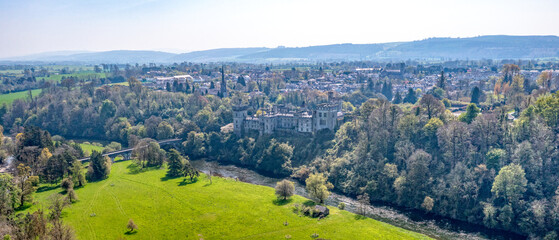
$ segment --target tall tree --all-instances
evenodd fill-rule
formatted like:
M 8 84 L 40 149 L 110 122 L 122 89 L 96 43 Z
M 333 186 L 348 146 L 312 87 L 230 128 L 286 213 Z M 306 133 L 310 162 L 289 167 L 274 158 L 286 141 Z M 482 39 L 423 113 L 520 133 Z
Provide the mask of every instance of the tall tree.
M 311 197 L 318 199 L 320 204 L 324 203 L 324 200 L 326 200 L 330 194 L 329 188 L 330 189 L 334 187 L 331 183 L 327 182 L 327 178 L 321 173 L 318 174 L 311 174 L 306 180 L 306 189 L 308 193 L 309 193 Z
M 107 178 L 110 172 L 111 166 L 111 161 L 108 157 L 104 157 L 101 152 L 100 152 L 93 150 L 90 157 L 90 163 L 88 169 L 88 177 L 92 180 L 101 180 Z
M 511 164 L 502 168 L 499 173 L 495 178 L 491 191 L 496 198 L 500 198 L 504 199 L 508 203 L 517 203 L 523 196 L 526 191 L 527 181 L 524 169 L 519 165 L 515 164 Z
M 472 103 L 479 104 L 481 93 L 479 87 L 478 88 L 477 86 L 473 88 L 471 94 L 471 100 L 470 102 Z
M 168 153 L 168 167 L 167 176 L 172 177 L 177 177 L 182 176 L 182 172 L 185 164 L 185 158 L 183 158 L 177 150 L 173 149 L 171 149 Z
M 438 83 L 437 82 L 437 87 L 442 89 L 445 90 L 446 86 L 446 82 L 445 75 L 444 71 L 441 71 L 440 77 Z

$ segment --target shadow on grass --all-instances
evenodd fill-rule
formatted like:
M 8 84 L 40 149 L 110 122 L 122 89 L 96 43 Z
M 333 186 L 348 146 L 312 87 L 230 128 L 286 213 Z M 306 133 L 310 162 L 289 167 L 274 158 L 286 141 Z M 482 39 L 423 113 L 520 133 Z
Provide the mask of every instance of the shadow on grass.
M 276 199 L 272 201 L 274 205 L 281 206 L 285 205 L 292 202 L 294 200 L 290 199 Z
M 37 193 L 49 191 L 54 189 L 58 188 L 59 185 L 54 185 L 52 186 L 43 186 L 39 187 L 36 191 Z
M 355 217 L 354 215 L 355 220 L 363 220 L 369 218 L 363 215 L 355 214 Z
M 311 207 L 317 205 L 314 201 L 310 200 L 308 200 L 304 202 L 303 203 L 304 206 Z
M 160 177 L 161 181 L 166 181 L 179 178 L 182 176 L 171 176 L 165 175 L 165 176 L 161 178 Z
M 183 181 L 182 181 L 177 185 L 180 186 L 184 186 L 190 184 L 196 183 L 199 180 L 196 178 L 191 180 L 186 178 L 184 178 Z
M 129 169 L 129 174 L 135 175 L 136 174 L 142 173 L 151 170 L 156 170 L 160 168 L 156 166 L 152 167 L 145 167 L 143 168 L 139 165 L 135 163 L 133 163 L 127 166 L 128 171 Z
M 28 202 L 27 202 L 22 205 L 24 206 L 20 206 L 14 209 L 16 211 L 21 211 L 29 208 L 33 206 L 33 204 Z
M 126 230 L 125 235 L 133 235 L 137 233 L 137 231 L 127 231 Z

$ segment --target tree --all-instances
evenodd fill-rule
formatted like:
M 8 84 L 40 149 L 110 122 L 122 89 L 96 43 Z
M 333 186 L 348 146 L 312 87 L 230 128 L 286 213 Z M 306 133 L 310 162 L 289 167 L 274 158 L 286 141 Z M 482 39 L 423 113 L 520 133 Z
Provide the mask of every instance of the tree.
M 168 167 L 167 176 L 172 177 L 177 177 L 182 176 L 182 172 L 184 168 L 185 162 L 186 160 L 180 154 L 177 150 L 173 149 L 171 149 L 168 153 Z
M 386 80 L 383 84 L 381 92 L 390 102 L 392 100 L 393 94 L 392 84 L 389 81 L 387 84 Z
M 424 199 L 423 204 L 422 202 L 421 206 L 424 210 L 428 212 L 432 211 L 432 210 L 434 206 L 434 201 L 431 197 L 427 196 Z
M 453 168 L 456 162 L 462 162 L 466 158 L 471 147 L 470 137 L 470 133 L 466 123 L 454 121 L 437 129 L 437 138 L 444 157 Z
M 258 167 L 263 170 L 277 175 L 291 171 L 291 159 L 293 155 L 293 147 L 287 143 L 279 143 L 274 139 L 272 139 L 269 146 L 264 152 L 262 158 L 258 163 Z
M 172 126 L 167 122 L 165 121 L 163 121 L 158 125 L 157 130 L 157 139 L 162 140 L 171 138 L 174 134 L 174 130 Z
M 83 170 L 84 168 L 81 162 L 75 160 L 72 164 L 68 171 L 69 176 L 72 180 L 74 184 L 74 186 L 79 187 L 84 187 L 87 182 Z
M 104 122 L 109 118 L 111 118 L 115 116 L 117 108 L 114 102 L 108 99 L 107 99 L 105 100 L 104 100 L 102 105 L 100 109 L 100 117 L 102 122 Z
M 481 90 L 480 92 L 479 86 L 478 88 L 477 86 L 473 88 L 471 94 L 471 100 L 470 102 L 475 104 L 479 104 L 480 99 L 481 95 Z
M 75 239 L 75 237 L 72 229 L 66 225 L 63 224 L 61 217 L 63 209 L 68 205 L 68 201 L 59 194 L 54 194 L 50 196 L 51 204 L 49 208 L 50 211 L 49 218 L 52 226 L 49 234 L 51 237 L 51 239 L 64 240 L 68 240 Z
M 492 169 L 499 170 L 500 167 L 504 160 L 506 156 L 506 152 L 503 149 L 495 148 L 486 153 L 486 164 L 487 168 Z
M 127 230 L 128 228 L 129 232 L 133 232 L 133 231 L 138 229 L 138 227 L 134 222 L 132 219 L 129 219 L 127 226 Z
M 15 207 L 18 200 L 18 189 L 14 180 L 12 176 L 8 174 L 0 174 L 0 215 L 7 216 L 13 212 Z
M 423 113 L 428 115 L 427 116 L 429 120 L 433 117 L 437 117 L 437 118 L 444 113 L 445 109 L 444 105 L 436 98 L 433 95 L 429 94 L 425 94 L 421 99 L 419 103 Z
M 399 104 L 402 103 L 402 99 L 401 95 L 399 91 L 397 91 L 392 102 L 395 104 Z
M 18 185 L 20 191 L 19 204 L 19 208 L 23 207 L 24 203 L 32 199 L 32 193 L 36 190 L 35 186 L 38 184 L 39 180 L 37 176 L 32 176 L 30 167 L 20 163 L 17 167 L 17 174 L 16 181 Z
M 198 170 L 194 168 L 188 160 L 186 160 L 182 171 L 185 179 L 185 181 L 187 177 L 189 177 L 191 182 L 200 175 Z
M 241 75 L 240 75 L 237 80 L 237 83 L 241 84 L 242 86 L 246 86 L 246 83 L 244 77 Z
M 110 172 L 111 166 L 111 161 L 108 157 L 104 157 L 101 152 L 99 152 L 95 150 L 93 150 L 90 157 L 90 163 L 88 169 L 88 178 L 92 180 L 101 180 L 107 178 Z
M 320 204 L 324 203 L 324 200 L 326 200 L 330 194 L 329 189 L 330 189 L 334 188 L 332 184 L 327 182 L 327 178 L 321 173 L 317 174 L 311 174 L 306 180 L 306 189 L 308 193 L 309 193 L 311 197 L 318 199 Z
M 154 166 L 161 166 L 165 159 L 166 154 L 164 150 L 160 148 L 159 144 L 153 139 L 146 138 L 139 141 L 134 148 L 132 152 L 136 162 L 142 168 Z
M 525 172 L 523 168 L 519 165 L 515 164 L 511 164 L 504 167 L 500 170 L 498 174 L 495 178 L 491 191 L 496 198 L 500 198 L 504 199 L 508 203 L 517 203 L 519 199 L 521 199 L 526 191 L 527 181 L 525 177 Z
M 67 192 L 67 198 L 68 202 L 73 203 L 77 201 L 78 199 L 78 197 L 73 188 L 74 187 L 70 188 Z
M 538 85 L 539 85 L 545 89 L 548 90 L 550 90 L 551 86 L 552 75 L 553 75 L 551 71 L 543 71 L 538 77 L 536 81 Z
M 437 87 L 443 89 L 443 91 L 446 87 L 446 81 L 444 73 L 444 71 L 441 71 L 441 74 L 439 80 L 437 84 Z
M 458 119 L 463 122 L 470 124 L 477 116 L 480 112 L 480 110 L 476 105 L 475 103 L 470 103 L 467 107 L 465 112 L 461 114 L 460 115 Z
M 370 204 L 370 198 L 368 194 L 369 193 L 365 193 L 361 195 L 360 195 L 357 197 L 359 205 L 357 210 L 357 214 L 364 216 L 367 214 L 368 205 Z
M 415 91 L 411 88 L 409 88 L 406 96 L 403 100 L 404 103 L 408 103 L 415 104 L 417 101 L 417 97 Z
M 71 189 L 73 189 L 74 185 L 73 181 L 71 179 L 67 178 L 63 179 L 60 185 L 63 188 L 65 192 L 67 192 Z
M 275 191 L 276 196 L 285 200 L 293 195 L 295 190 L 294 185 L 294 183 L 290 181 L 284 179 L 276 184 Z

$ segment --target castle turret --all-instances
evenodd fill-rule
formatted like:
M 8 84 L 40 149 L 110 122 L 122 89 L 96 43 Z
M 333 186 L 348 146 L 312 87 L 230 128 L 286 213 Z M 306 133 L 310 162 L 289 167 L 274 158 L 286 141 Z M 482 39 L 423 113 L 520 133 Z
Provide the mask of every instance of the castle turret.
M 235 105 L 232 107 L 233 113 L 233 117 L 234 133 L 238 136 L 240 137 L 242 135 L 244 127 L 244 122 L 247 116 L 247 112 L 248 106 L 244 105 Z

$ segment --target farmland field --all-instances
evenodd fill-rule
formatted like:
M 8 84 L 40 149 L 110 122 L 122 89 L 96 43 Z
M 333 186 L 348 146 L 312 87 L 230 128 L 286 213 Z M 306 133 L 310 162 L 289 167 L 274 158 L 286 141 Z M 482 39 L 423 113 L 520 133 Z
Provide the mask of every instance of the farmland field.
M 292 200 L 283 204 L 276 201 L 273 188 L 240 182 L 230 179 L 212 177 L 212 183 L 203 175 L 194 183 L 179 178 L 169 179 L 165 177 L 166 169 L 156 169 L 143 172 L 139 171 L 131 161 L 114 163 L 110 178 L 102 181 L 89 183 L 83 188 L 75 189 L 80 200 L 64 210 L 63 220 L 74 228 L 78 239 L 117 239 L 121 238 L 132 239 L 286 239 L 288 235 L 293 239 L 311 239 L 311 235 L 315 233 L 325 239 L 429 239 L 426 236 L 371 219 L 358 217 L 354 214 L 330 206 L 330 216 L 321 220 L 297 215 L 293 210 L 294 203 L 309 204 L 309 200 L 295 195 Z M 35 197 L 37 204 L 25 211 L 33 211 L 39 209 L 47 209 L 49 196 L 61 192 L 60 188 L 35 193 Z M 127 232 L 126 225 L 129 219 L 133 219 L 140 229 L 131 233 Z
M 14 92 L 12 93 L 2 94 L 0 96 L 0 105 L 5 103 L 6 104 L 10 105 L 14 100 L 28 97 L 28 91 L 22 91 L 18 92 Z M 33 97 L 39 95 L 42 90 L 40 89 L 34 89 L 36 90 L 32 90 Z

